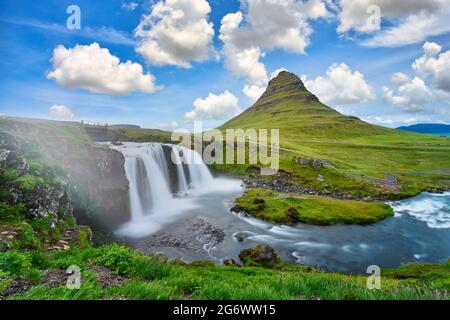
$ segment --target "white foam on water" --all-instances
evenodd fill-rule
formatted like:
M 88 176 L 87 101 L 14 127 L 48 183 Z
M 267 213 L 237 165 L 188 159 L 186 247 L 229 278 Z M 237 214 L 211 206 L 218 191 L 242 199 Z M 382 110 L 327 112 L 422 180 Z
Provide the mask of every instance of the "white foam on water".
M 135 218 L 121 226 L 115 233 L 120 236 L 124 236 L 132 238 L 138 238 L 150 235 L 162 229 L 166 225 L 175 221 L 186 212 L 201 207 L 194 199 L 184 198 L 186 199 L 178 199 L 174 198 L 167 204 L 167 208 L 159 210 L 154 210 L 148 215 Z
M 303 264 L 304 255 L 303 257 L 299 252 L 295 251 L 293 253 L 292 251 L 292 255 L 295 259 L 297 264 Z
M 301 235 L 301 231 L 300 230 L 289 226 L 283 225 L 279 226 L 274 226 L 269 230 L 270 232 L 278 235 L 296 238 L 300 235 Z
M 421 260 L 423 258 L 427 256 L 426 254 L 414 254 L 414 258 L 417 260 Z
M 129 237 L 143 237 L 156 232 L 169 223 L 173 222 L 186 212 L 201 206 L 199 196 L 213 192 L 229 193 L 242 190 L 241 182 L 237 179 L 223 178 L 214 179 L 209 170 L 197 152 L 181 146 L 169 145 L 164 145 L 157 143 L 132 143 L 128 142 L 118 146 L 109 145 L 110 147 L 121 152 L 125 158 L 124 168 L 129 184 L 129 194 L 131 214 L 131 221 L 123 225 L 115 232 L 119 235 Z M 177 191 L 172 195 L 169 168 L 169 160 L 175 165 L 177 183 L 175 187 Z M 171 149 L 170 159 L 166 158 L 163 146 Z
M 257 235 L 253 236 L 249 236 L 247 239 L 257 242 L 261 242 L 270 245 L 278 245 L 292 243 L 292 240 L 282 239 L 277 238 L 269 235 Z
M 293 244 L 296 246 L 302 246 L 314 248 L 330 248 L 331 246 L 331 245 L 326 243 L 322 243 L 307 241 L 300 241 Z
M 442 194 L 438 194 L 424 193 L 416 197 L 399 201 L 391 202 L 387 203 L 393 208 L 396 217 L 399 217 L 405 214 L 407 214 L 417 219 L 426 223 L 429 228 L 450 228 L 450 192 L 446 192 Z

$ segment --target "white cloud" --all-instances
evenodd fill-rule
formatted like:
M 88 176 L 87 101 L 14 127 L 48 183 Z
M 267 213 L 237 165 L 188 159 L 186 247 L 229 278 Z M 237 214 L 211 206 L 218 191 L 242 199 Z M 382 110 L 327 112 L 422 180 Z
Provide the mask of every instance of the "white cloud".
M 265 80 L 260 82 L 259 81 L 260 85 L 253 85 L 247 84 L 243 87 L 242 92 L 249 98 L 251 102 L 254 102 L 265 92 L 268 81 L 266 76 Z M 285 68 L 283 67 L 277 69 L 270 74 L 269 80 L 270 80 L 276 77 L 282 71 L 289 71 Z
M 352 71 L 346 64 L 343 63 L 339 64 L 333 64 L 328 69 L 325 76 L 319 76 L 313 80 L 308 80 L 305 75 L 301 77 L 307 89 L 317 96 L 322 101 L 331 105 L 342 104 L 351 104 L 367 102 L 375 97 L 373 90 L 364 78 L 363 74 L 357 71 Z
M 394 1 L 390 0 L 341 0 L 339 4 L 340 9 L 338 14 L 340 22 L 337 31 L 341 33 L 345 33 L 353 30 L 361 33 L 374 34 L 374 36 L 362 42 L 364 45 L 377 47 L 380 46 L 400 46 L 420 42 L 430 36 L 434 36 L 445 33 L 450 31 L 450 25 L 448 22 L 448 17 L 450 13 L 450 0 L 398 0 Z M 368 11 L 369 6 L 377 6 L 380 10 L 381 18 L 389 23 L 390 27 L 384 27 L 381 31 L 379 25 L 370 22 L 372 12 Z
M 435 102 L 443 102 L 448 101 L 450 94 L 450 76 L 448 70 L 450 70 L 450 50 L 445 52 L 441 52 L 442 48 L 437 43 L 427 42 L 423 46 L 424 54 L 413 62 L 412 69 L 415 75 L 411 77 L 403 73 L 398 72 L 392 76 L 391 81 L 395 88 L 383 87 L 385 102 L 407 112 L 419 112 L 425 110 L 427 106 Z
M 134 11 L 139 5 L 138 3 L 134 2 L 123 2 L 122 5 L 122 9 L 129 11 Z
M 73 48 L 66 48 L 61 45 L 57 46 L 53 51 L 53 70 L 47 74 L 47 78 L 54 80 L 61 86 L 69 88 L 81 88 L 94 93 L 98 93 L 116 95 L 126 95 L 132 92 L 137 91 L 148 93 L 152 93 L 162 88 L 155 85 L 155 77 L 149 73 L 144 73 L 143 68 L 140 64 L 127 61 L 122 63 L 118 57 L 111 55 L 108 49 L 101 48 L 97 42 L 90 45 L 77 45 Z
M 291 0 L 241 0 L 242 11 L 228 14 L 222 18 L 219 38 L 223 41 L 223 53 L 225 57 L 225 66 L 234 74 L 245 78 L 249 81 L 249 85 L 256 85 L 260 86 L 268 80 L 267 73 L 264 65 L 260 60 L 264 55 L 264 50 L 271 50 L 277 48 L 296 53 L 304 53 L 306 47 L 309 43 L 309 36 L 313 32 L 307 20 L 327 17 L 329 13 L 323 2 L 319 0 L 311 0 L 306 2 Z
M 49 108 L 49 114 L 56 117 L 60 118 L 69 119 L 73 119 L 75 115 L 69 107 L 62 105 L 55 105 L 57 104 L 53 105 Z
M 225 63 L 227 67 L 234 75 L 246 77 L 251 84 L 261 85 L 267 82 L 267 73 L 264 64 L 259 61 L 259 59 L 262 55 L 260 49 L 256 47 L 252 47 L 241 51 L 231 52 L 227 49 L 227 58 Z
M 289 71 L 286 68 L 282 67 L 280 68 L 279 68 L 273 71 L 270 76 L 270 80 L 278 76 L 280 72 L 285 71 Z
M 161 123 L 157 125 L 157 127 L 163 130 L 172 130 L 178 128 L 179 125 L 178 124 L 176 121 L 172 121 L 168 123 Z
M 242 90 L 242 91 L 252 102 L 256 101 L 264 92 L 266 88 L 265 86 L 247 85 L 246 84 Z
M 193 102 L 194 108 L 192 111 L 185 113 L 185 118 L 187 121 L 191 121 L 199 119 L 209 119 L 222 120 L 229 116 L 235 115 L 241 111 L 238 102 L 238 98 L 228 91 L 227 90 L 222 93 L 218 95 L 211 93 L 204 99 L 198 98 Z
M 207 20 L 211 9 L 207 1 L 203 0 L 162 0 L 152 5 L 152 12 L 148 15 L 144 15 L 135 31 L 135 35 L 141 40 L 135 50 L 144 57 L 149 64 L 156 65 L 175 65 L 180 67 L 187 68 L 191 66 L 190 61 L 202 61 L 208 58 L 211 51 L 211 43 L 214 33 L 213 24 Z
M 432 79 L 432 85 L 436 88 L 450 93 L 450 50 L 441 53 L 442 47 L 437 44 L 433 42 L 426 42 L 423 46 L 424 51 L 424 55 L 420 58 L 416 59 L 412 66 L 413 69 L 417 75 L 424 79 L 431 77 Z
M 384 101 L 406 112 L 419 112 L 424 110 L 424 106 L 433 98 L 433 94 L 421 78 L 415 77 L 411 79 L 403 74 L 398 74 L 391 79 L 392 83 L 397 86 L 396 93 L 391 89 L 387 87 L 383 87 L 384 97 Z

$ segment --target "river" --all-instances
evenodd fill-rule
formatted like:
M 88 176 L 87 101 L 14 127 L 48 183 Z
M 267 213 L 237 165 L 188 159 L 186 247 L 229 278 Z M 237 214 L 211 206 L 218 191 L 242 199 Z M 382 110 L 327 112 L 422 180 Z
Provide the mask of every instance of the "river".
M 123 239 L 131 246 L 144 253 L 162 252 L 172 258 L 181 258 L 186 261 L 209 259 L 219 262 L 226 258 L 232 258 L 237 261 L 239 252 L 244 249 L 259 244 L 267 244 L 275 248 L 282 259 L 291 263 L 315 266 L 327 271 L 358 274 L 363 274 L 369 265 L 377 265 L 381 267 L 396 267 L 402 264 L 412 262 L 444 262 L 450 257 L 450 193 L 438 194 L 423 193 L 413 198 L 389 203 L 395 211 L 395 216 L 371 225 L 352 225 L 314 226 L 300 223 L 294 226 L 274 225 L 254 218 L 232 213 L 230 209 L 235 198 L 242 194 L 243 190 L 240 180 L 222 177 L 212 177 L 204 171 L 204 165 L 194 168 L 185 168 L 184 172 L 192 172 L 183 178 L 185 183 L 176 183 L 182 192 L 176 192 L 169 197 L 163 194 L 153 200 L 158 202 L 156 208 L 144 213 L 140 207 L 139 217 L 134 212 L 132 221 L 117 230 L 117 235 Z M 127 144 L 116 148 L 122 151 L 126 157 L 126 164 L 130 165 L 130 158 L 135 159 L 137 153 L 142 154 L 142 144 Z M 140 180 L 136 180 L 136 172 L 143 172 L 143 165 L 133 159 L 133 166 L 126 168 L 128 177 L 133 172 L 134 178 L 129 178 L 131 187 L 143 184 Z M 151 153 L 155 159 L 161 159 L 161 150 L 153 147 L 145 149 L 146 156 Z M 169 186 L 160 187 L 163 180 L 162 175 L 157 174 L 158 187 L 155 192 L 168 192 Z M 138 190 L 134 190 L 135 194 L 130 194 L 131 201 L 137 201 Z M 151 175 L 146 183 L 156 184 Z M 245 241 L 238 241 L 236 235 L 240 236 Z M 157 165 L 150 161 L 147 165 Z M 176 172 L 181 173 L 180 167 Z

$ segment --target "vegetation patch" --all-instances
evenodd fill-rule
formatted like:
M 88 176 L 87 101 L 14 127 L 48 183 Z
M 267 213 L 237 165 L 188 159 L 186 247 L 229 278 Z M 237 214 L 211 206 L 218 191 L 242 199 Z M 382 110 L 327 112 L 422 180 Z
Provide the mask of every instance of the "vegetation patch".
M 311 299 L 448 299 L 449 285 L 442 280 L 449 275 L 449 263 L 438 265 L 427 265 L 427 274 L 437 273 L 439 277 L 426 276 L 417 281 L 402 278 L 390 271 L 382 271 L 382 286 L 380 290 L 369 290 L 366 286 L 367 276 L 354 276 L 322 272 L 310 267 L 281 265 L 279 270 L 257 267 L 237 267 L 213 265 L 205 266 L 171 264 L 152 257 L 144 257 L 130 249 L 116 245 L 110 245 L 98 248 L 79 249 L 75 248 L 68 251 L 55 254 L 48 254 L 49 264 L 46 270 L 39 270 L 44 275 L 41 280 L 28 281 L 30 272 L 41 267 L 35 264 L 28 253 L 13 252 L 0 254 L 0 290 L 6 290 L 18 276 L 30 286 L 25 291 L 5 297 L 9 299 L 105 299 L 117 297 L 129 299 Z M 82 273 L 81 289 L 75 290 L 67 289 L 62 281 L 55 285 L 48 282 L 48 270 L 66 267 L 73 264 L 80 266 Z M 93 270 L 98 270 L 98 265 L 103 265 L 102 271 L 116 284 L 112 287 L 106 286 Z M 146 268 L 149 272 L 145 278 L 137 270 L 146 265 L 151 266 Z M 104 267 L 114 272 L 119 270 L 124 274 L 116 279 Z M 400 273 L 410 272 L 411 266 L 398 269 Z M 130 281 L 123 281 L 124 275 Z M 420 270 L 419 264 L 413 269 Z M 153 275 L 150 282 L 148 275 Z
M 368 202 L 362 201 L 333 199 L 328 197 L 318 196 L 299 195 L 278 193 L 264 189 L 249 189 L 240 197 L 236 199 L 236 204 L 232 210 L 236 212 L 242 212 L 267 221 L 274 223 L 292 224 L 298 222 L 319 225 L 348 224 L 363 224 L 374 223 L 388 217 L 393 216 L 393 210 L 386 204 L 374 201 Z

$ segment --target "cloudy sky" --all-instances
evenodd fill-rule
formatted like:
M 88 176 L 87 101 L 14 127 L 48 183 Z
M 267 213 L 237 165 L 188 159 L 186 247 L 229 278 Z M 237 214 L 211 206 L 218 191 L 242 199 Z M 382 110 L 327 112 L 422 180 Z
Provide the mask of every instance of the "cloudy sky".
M 281 70 L 288 70 L 300 76 L 308 89 L 317 95 L 321 101 L 345 114 L 358 116 L 367 121 L 391 127 L 420 122 L 450 122 L 450 0 L 162 0 L 44 1 L 0 0 L 0 114 L 67 120 L 87 120 L 114 123 L 130 123 L 165 129 L 189 128 L 194 120 L 204 120 L 207 128 L 214 127 L 250 106 L 264 90 L 267 82 Z

